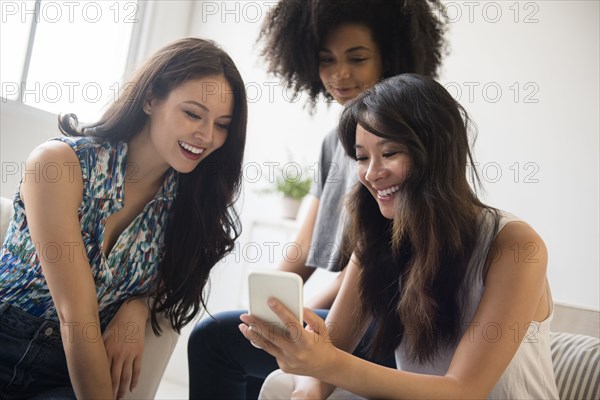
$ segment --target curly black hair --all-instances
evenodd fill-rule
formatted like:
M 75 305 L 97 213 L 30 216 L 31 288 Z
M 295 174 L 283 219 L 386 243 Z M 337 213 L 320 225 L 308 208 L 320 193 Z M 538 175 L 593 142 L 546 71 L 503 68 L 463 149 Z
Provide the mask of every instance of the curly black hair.
M 263 23 L 258 40 L 265 42 L 261 54 L 267 61 L 269 72 L 281 78 L 286 87 L 293 90 L 295 95 L 305 91 L 309 94 L 308 105 L 313 111 L 320 93 L 330 100 L 334 100 L 322 84 L 319 75 L 319 52 L 326 37 L 331 30 L 344 23 L 354 23 L 364 25 L 370 29 L 374 40 L 377 44 L 383 61 L 383 78 L 409 72 L 435 77 L 446 49 L 444 37 L 446 29 L 445 10 L 440 0 L 280 0 L 278 4 L 271 10 Z

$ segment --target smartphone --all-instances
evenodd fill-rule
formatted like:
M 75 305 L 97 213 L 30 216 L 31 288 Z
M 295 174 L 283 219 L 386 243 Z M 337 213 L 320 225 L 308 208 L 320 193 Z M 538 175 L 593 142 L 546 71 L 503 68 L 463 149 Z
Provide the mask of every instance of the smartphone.
M 251 271 L 248 279 L 249 291 L 249 314 L 263 321 L 283 328 L 284 325 L 277 315 L 271 310 L 267 303 L 269 298 L 276 298 L 294 314 L 300 324 L 303 320 L 303 282 L 300 276 L 292 272 L 274 271 L 270 270 L 264 271 Z

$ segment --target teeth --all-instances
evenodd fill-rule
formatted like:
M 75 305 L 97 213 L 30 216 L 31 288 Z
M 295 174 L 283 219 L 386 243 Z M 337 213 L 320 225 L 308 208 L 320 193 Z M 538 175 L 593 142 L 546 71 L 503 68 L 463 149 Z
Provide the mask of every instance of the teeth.
M 178 141 L 179 145 L 183 148 L 193 153 L 198 155 L 202 153 L 204 150 L 205 149 L 194 147 L 184 142 L 180 141 Z
M 383 197 L 388 196 L 394 193 L 399 190 L 399 186 L 398 185 L 382 190 L 378 190 L 377 192 L 379 196 Z

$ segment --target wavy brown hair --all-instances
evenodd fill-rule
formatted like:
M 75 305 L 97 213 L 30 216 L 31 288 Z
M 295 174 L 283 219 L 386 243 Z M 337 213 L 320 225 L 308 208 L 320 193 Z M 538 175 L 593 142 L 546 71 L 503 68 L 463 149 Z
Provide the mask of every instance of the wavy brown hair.
M 468 137 L 469 120 L 465 111 L 440 84 L 432 79 L 414 74 L 404 74 L 382 81 L 356 98 L 343 112 L 339 129 L 340 139 L 348 155 L 355 158 L 356 127 L 360 125 L 372 134 L 404 144 L 413 160 L 413 168 L 396 200 L 394 220 L 389 220 L 382 216 L 376 201 L 366 187 L 359 183 L 349 196 L 348 203 L 352 222 L 345 233 L 344 247 L 346 254 L 354 249 L 361 267 L 360 289 L 363 302 L 363 311 L 374 316 L 377 326 L 371 348 L 375 354 L 389 354 L 404 340 L 410 356 L 420 362 L 431 361 L 441 346 L 454 344 L 462 332 L 465 293 L 463 283 L 477 238 L 480 210 L 488 207 L 478 199 L 467 178 L 467 163 L 472 161 Z M 471 168 L 473 183 L 480 183 L 476 172 Z
M 172 90 L 191 80 L 220 75 L 224 76 L 233 91 L 233 114 L 225 143 L 205 159 L 191 173 L 179 174 L 178 193 L 171 210 L 165 235 L 165 252 L 159 268 L 159 282 L 152 296 L 151 319 L 153 330 L 160 333 L 157 318 L 158 313 L 164 313 L 174 329 L 178 331 L 193 319 L 206 304 L 204 292 L 212 267 L 233 249 L 234 243 L 241 233 L 239 218 L 232 205 L 239 195 L 247 120 L 247 103 L 244 83 L 239 72 L 231 58 L 213 42 L 197 38 L 183 38 L 160 49 L 141 66 L 124 88 L 119 97 L 107 110 L 98 122 L 78 129 L 76 115 L 69 114 L 59 117 L 59 128 L 66 136 L 89 136 L 105 142 L 126 142 L 141 132 L 149 117 L 143 110 L 145 100 L 151 95 L 158 100 L 165 99 Z
M 446 29 L 445 12 L 440 0 L 345 0 L 280 0 L 267 16 L 262 26 L 259 39 L 265 42 L 261 55 L 266 59 L 269 72 L 281 78 L 286 87 L 293 90 L 295 95 L 305 91 L 309 96 L 309 107 L 313 111 L 320 94 L 330 100 L 334 100 L 323 86 L 319 77 L 319 51 L 329 32 L 344 23 L 354 23 L 364 25 L 371 31 L 374 41 L 378 46 L 383 62 L 383 78 L 389 77 L 406 72 L 413 72 L 435 77 L 445 51 L 444 33 Z

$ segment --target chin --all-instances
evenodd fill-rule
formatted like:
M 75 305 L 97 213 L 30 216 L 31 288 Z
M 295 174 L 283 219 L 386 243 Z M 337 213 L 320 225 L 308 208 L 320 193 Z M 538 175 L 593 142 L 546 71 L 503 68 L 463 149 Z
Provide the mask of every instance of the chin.
M 177 172 L 181 174 L 185 174 L 189 173 L 193 171 L 198 167 L 199 163 L 193 166 L 187 165 L 182 165 L 176 166 L 178 165 L 172 165 L 172 168 Z
M 383 217 L 389 220 L 393 220 L 394 218 L 394 214 L 393 210 L 384 209 L 380 208 L 380 211 Z

